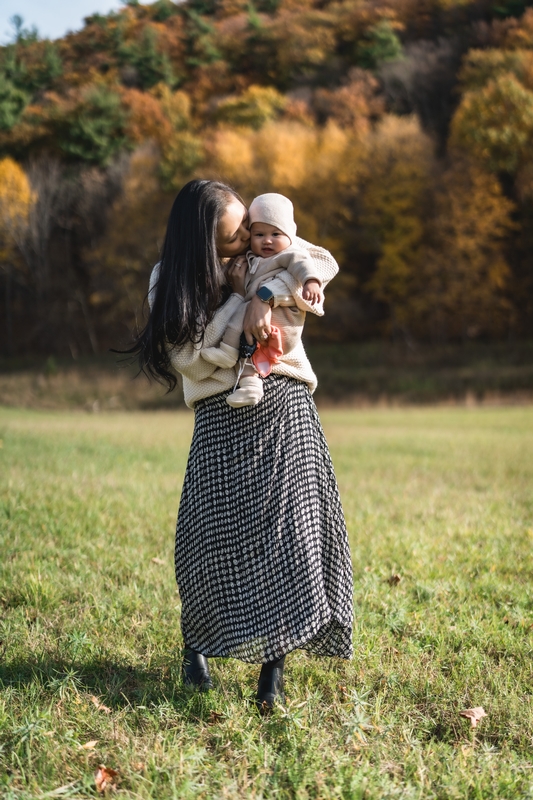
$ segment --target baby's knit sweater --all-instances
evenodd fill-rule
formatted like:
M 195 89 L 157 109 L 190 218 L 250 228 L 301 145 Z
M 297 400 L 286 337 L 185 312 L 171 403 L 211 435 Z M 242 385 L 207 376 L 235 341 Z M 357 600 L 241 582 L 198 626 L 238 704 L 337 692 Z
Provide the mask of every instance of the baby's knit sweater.
M 280 329 L 284 346 L 294 340 L 294 347 L 283 354 L 278 364 L 273 365 L 272 372 L 306 382 L 313 393 L 318 382 L 306 354 L 301 338 L 295 335 L 297 329 L 303 327 L 306 311 L 317 312 L 302 296 L 303 285 L 307 280 L 318 279 L 323 288 L 338 272 L 338 264 L 329 252 L 297 237 L 294 245 L 308 251 L 310 256 L 309 266 L 301 269 L 298 279 L 286 272 L 273 278 L 267 285 L 273 292 L 275 297 L 271 323 Z M 232 389 L 235 382 L 235 370 L 217 367 L 201 358 L 201 349 L 219 345 L 230 320 L 241 304 L 250 299 L 234 293 L 216 312 L 205 330 L 203 341 L 197 345 L 190 342 L 169 348 L 170 360 L 174 370 L 182 375 L 185 404 L 191 408 L 201 399 Z M 148 296 L 149 304 L 157 285 L 158 263 L 152 271 Z M 318 313 L 322 312 L 321 306 Z

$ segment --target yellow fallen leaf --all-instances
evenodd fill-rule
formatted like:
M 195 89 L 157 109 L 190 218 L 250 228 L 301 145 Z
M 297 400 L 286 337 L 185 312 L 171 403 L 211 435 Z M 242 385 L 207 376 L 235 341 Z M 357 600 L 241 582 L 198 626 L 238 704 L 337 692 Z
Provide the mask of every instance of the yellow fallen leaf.
M 164 565 L 165 563 L 165 561 L 157 557 L 155 557 L 151 559 L 152 562 L 158 565 Z
M 82 745 L 80 745 L 82 749 L 90 750 L 95 748 L 98 742 L 98 740 L 91 740 Z
M 95 696 L 91 696 L 91 702 L 96 706 L 97 710 L 102 711 L 107 714 L 111 713 L 111 709 L 108 707 L 102 704 L 99 699 Z
M 116 786 L 116 779 L 118 775 L 118 771 L 105 767 L 104 765 L 100 765 L 97 772 L 96 771 L 95 780 L 96 788 L 98 792 L 103 793 L 108 789 L 114 789 Z
M 470 719 L 470 721 L 472 728 L 475 728 L 480 720 L 487 715 L 483 708 L 484 707 L 476 707 L 471 709 L 467 709 L 459 712 L 460 716 Z

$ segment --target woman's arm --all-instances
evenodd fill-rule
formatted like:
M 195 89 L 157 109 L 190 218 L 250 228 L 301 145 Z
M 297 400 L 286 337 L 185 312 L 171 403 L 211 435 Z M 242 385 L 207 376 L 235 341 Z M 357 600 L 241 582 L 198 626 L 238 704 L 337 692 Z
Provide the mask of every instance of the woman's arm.
M 210 377 L 219 368 L 201 358 L 201 349 L 208 347 L 217 346 L 220 342 L 230 320 L 244 301 L 243 296 L 233 293 L 224 305 L 217 309 L 211 321 L 207 326 L 205 330 L 203 341 L 196 344 L 189 341 L 179 346 L 169 347 L 169 356 L 174 369 L 194 381 L 200 381 Z
M 211 377 L 219 368 L 201 358 L 201 350 L 206 347 L 218 345 L 226 329 L 228 322 L 244 301 L 242 294 L 234 292 L 222 306 L 218 308 L 205 330 L 202 342 L 196 344 L 190 341 L 178 346 L 169 346 L 168 351 L 171 362 L 174 369 L 194 381 L 199 381 Z M 152 271 L 149 284 L 148 301 L 151 308 L 157 287 L 159 264 L 157 264 Z M 234 285 L 238 287 L 238 280 Z
M 256 295 L 254 295 L 249 302 L 247 310 L 245 315 L 243 328 L 247 340 L 249 344 L 253 344 L 254 337 L 258 341 L 267 340 L 270 334 L 272 311 L 271 307 Z
M 307 281 L 314 278 L 318 280 L 323 288 L 335 277 L 339 270 L 339 267 L 337 262 L 330 252 L 323 248 L 296 237 L 295 243 L 295 247 L 306 251 L 310 260 L 306 264 L 310 264 L 310 268 L 298 268 L 298 272 L 293 273 L 302 285 Z

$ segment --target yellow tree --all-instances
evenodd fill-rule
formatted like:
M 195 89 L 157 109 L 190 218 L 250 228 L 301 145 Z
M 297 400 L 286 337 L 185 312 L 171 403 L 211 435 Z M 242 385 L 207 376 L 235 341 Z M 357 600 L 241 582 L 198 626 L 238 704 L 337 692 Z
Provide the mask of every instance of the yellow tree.
M 435 214 L 429 232 L 430 243 L 419 266 L 417 286 L 411 301 L 411 313 L 413 318 L 432 334 L 433 339 L 456 338 L 470 338 L 483 334 L 501 334 L 509 324 L 511 309 L 505 293 L 510 272 L 504 253 L 505 239 L 514 228 L 511 218 L 513 205 L 503 194 L 498 180 L 474 162 L 459 157 L 441 178 L 435 201 Z
M 28 227 L 30 210 L 36 199 L 25 172 L 12 158 L 5 158 L 0 161 L 0 261 L 5 277 L 6 284 L 5 297 L 5 314 L 6 326 L 7 354 L 11 356 L 13 348 L 12 309 L 12 293 L 13 271 L 17 258 L 17 252 L 21 245 Z
M 233 127 L 248 127 L 259 129 L 267 122 L 278 116 L 286 105 L 286 98 L 273 87 L 267 87 L 251 85 L 240 95 L 226 98 L 218 104 L 215 115 L 217 119 Z
M 166 86 L 161 84 L 154 89 L 160 100 L 162 109 L 170 125 L 170 134 L 165 141 L 161 141 L 162 155 L 160 166 L 160 173 L 164 183 L 168 188 L 177 189 L 188 179 L 194 170 L 202 161 L 204 156 L 202 142 L 198 135 L 194 132 L 191 111 L 191 101 L 189 95 L 182 91 L 173 92 Z
M 269 191 L 276 191 L 289 197 L 294 203 L 298 234 L 304 238 L 331 251 L 342 264 L 346 264 L 345 251 L 353 221 L 354 196 L 357 192 L 359 161 L 363 145 L 352 131 L 342 129 L 332 122 L 324 128 L 296 122 L 271 121 L 258 130 L 220 128 L 206 140 L 207 164 L 202 169 L 202 174 L 221 179 L 235 186 L 248 203 L 257 194 Z M 331 319 L 336 321 L 326 329 L 328 336 L 337 337 L 343 328 L 353 327 L 353 308 L 345 298 L 353 298 L 356 276 L 350 264 L 346 267 L 328 292 L 328 307 Z M 307 328 L 307 336 L 325 336 L 325 327 L 311 318 Z
M 459 106 L 452 122 L 451 133 L 451 144 L 461 147 L 493 171 L 502 171 L 514 174 L 526 160 L 530 160 L 531 149 L 533 145 L 533 92 L 524 87 L 512 73 L 506 73 L 490 81 L 481 89 L 466 92 Z
M 201 172 L 229 182 L 248 200 L 263 192 L 275 191 L 289 196 L 295 205 L 295 213 L 300 235 L 326 247 L 339 249 L 339 228 L 346 224 L 346 194 L 355 191 L 358 155 L 362 144 L 350 133 L 331 123 L 324 128 L 287 121 L 270 121 L 258 130 L 247 128 L 219 128 L 206 139 L 207 161 Z
M 117 324 L 118 320 L 126 321 L 135 329 L 136 315 L 142 307 L 146 294 L 150 270 L 157 260 L 160 246 L 163 240 L 172 196 L 162 191 L 158 178 L 159 152 L 153 144 L 146 143 L 130 154 L 123 180 L 122 190 L 109 210 L 105 233 L 97 242 L 84 250 L 82 255 L 91 277 L 92 291 L 88 298 L 89 306 L 117 337 L 124 335 Z
M 390 311 L 392 331 L 409 331 L 410 303 L 419 262 L 422 255 L 427 203 L 434 166 L 432 141 L 421 131 L 418 121 L 414 118 L 386 117 L 369 141 L 365 156 L 365 177 L 361 193 L 361 212 L 359 222 L 367 240 L 365 248 L 376 256 L 376 268 L 366 287 L 377 300 L 386 304 Z

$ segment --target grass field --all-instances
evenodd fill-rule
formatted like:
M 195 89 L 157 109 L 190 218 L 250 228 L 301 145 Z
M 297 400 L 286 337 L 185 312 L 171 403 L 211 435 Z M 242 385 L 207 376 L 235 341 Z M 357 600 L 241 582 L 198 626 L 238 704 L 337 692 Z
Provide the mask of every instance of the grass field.
M 191 413 L 85 415 L 0 409 L 1 548 L 0 555 L 0 797 L 11 800 L 47 797 L 78 798 L 96 796 L 95 773 L 100 763 L 117 770 L 115 796 L 133 798 L 477 798 L 533 798 L 533 558 L 533 407 L 490 409 L 412 409 L 323 412 L 322 417 L 336 467 L 352 545 L 355 575 L 355 659 L 350 663 L 292 654 L 287 661 L 287 705 L 263 720 L 252 706 L 258 667 L 229 660 L 213 660 L 215 691 L 203 697 L 180 687 L 179 609 L 172 567 L 173 530 L 193 422 Z M 474 730 L 458 711 L 481 705 L 488 714 Z

